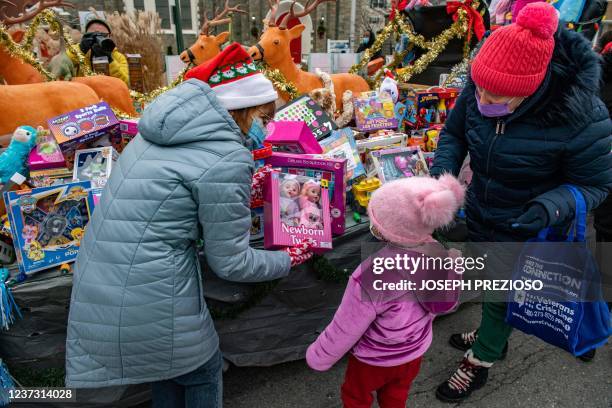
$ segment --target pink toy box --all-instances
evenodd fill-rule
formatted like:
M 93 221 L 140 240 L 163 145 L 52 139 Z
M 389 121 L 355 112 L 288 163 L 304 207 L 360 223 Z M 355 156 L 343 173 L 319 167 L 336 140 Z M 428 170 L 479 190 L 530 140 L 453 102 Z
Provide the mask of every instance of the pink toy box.
M 28 166 L 30 170 L 45 170 L 66 167 L 66 161 L 57 143 L 52 135 L 47 130 L 39 133 L 36 144 L 36 146 L 30 153 L 28 159 Z
M 329 201 L 329 196 L 327 190 L 327 180 L 316 181 L 308 177 L 274 171 L 267 176 L 265 187 L 264 222 L 264 248 L 273 248 L 294 246 L 309 238 L 315 241 L 314 248 L 318 253 L 332 248 L 332 240 Z
M 333 159 L 312 155 L 302 155 L 278 152 L 274 152 L 271 157 L 266 159 L 266 164 L 270 164 L 272 167 L 280 169 L 281 172 L 308 177 L 317 181 L 326 180 L 328 185 L 327 188 L 330 199 L 331 230 L 334 235 L 340 235 L 344 233 L 345 229 L 345 218 L 347 159 Z
M 268 135 L 264 141 L 271 144 L 276 151 L 281 151 L 289 153 L 306 154 L 319 154 L 323 152 L 322 148 L 317 141 L 314 135 L 305 122 L 301 121 L 284 121 L 280 122 L 272 122 L 267 125 Z

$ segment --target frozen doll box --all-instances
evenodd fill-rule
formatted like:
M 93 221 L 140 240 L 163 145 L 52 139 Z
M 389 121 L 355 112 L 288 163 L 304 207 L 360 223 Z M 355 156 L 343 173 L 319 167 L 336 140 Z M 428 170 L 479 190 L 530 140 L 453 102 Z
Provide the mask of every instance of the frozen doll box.
M 419 147 L 400 147 L 400 148 L 377 150 L 371 152 L 373 162 L 377 172 L 377 177 L 384 183 L 398 179 L 416 176 L 426 176 L 429 174 L 427 164 Z
M 273 248 L 294 246 L 309 238 L 315 241 L 314 249 L 319 252 L 332 249 L 332 240 L 330 216 L 329 196 L 327 192 L 327 180 L 323 179 L 317 181 L 309 177 L 272 171 L 266 179 L 265 190 L 264 217 L 264 248 Z

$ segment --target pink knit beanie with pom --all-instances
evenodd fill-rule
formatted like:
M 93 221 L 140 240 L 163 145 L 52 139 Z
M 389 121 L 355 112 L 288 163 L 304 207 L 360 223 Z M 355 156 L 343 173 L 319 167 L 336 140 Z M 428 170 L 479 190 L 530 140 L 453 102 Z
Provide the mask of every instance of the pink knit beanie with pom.
M 434 230 L 452 222 L 457 211 L 463 203 L 466 188 L 453 176 L 446 174 L 437 179 L 426 177 L 411 177 L 390 182 L 385 184 L 374 192 L 368 204 L 368 213 L 371 223 L 386 240 L 402 246 L 431 241 L 431 236 Z
M 471 76 L 476 85 L 496 95 L 518 97 L 526 97 L 532 95 L 544 80 L 548 66 L 551 60 L 555 44 L 554 35 L 558 26 L 558 11 L 551 5 L 543 1 L 526 5 L 519 13 L 515 23 L 495 30 L 485 42 L 473 61 L 471 69 Z

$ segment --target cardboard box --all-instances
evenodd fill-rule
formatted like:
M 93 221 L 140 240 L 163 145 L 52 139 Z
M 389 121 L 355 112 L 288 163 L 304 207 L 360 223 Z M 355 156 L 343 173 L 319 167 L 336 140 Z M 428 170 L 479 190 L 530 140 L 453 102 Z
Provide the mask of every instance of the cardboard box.
M 69 112 L 48 120 L 49 129 L 55 138 L 66 159 L 68 160 L 68 155 L 72 155 L 79 145 L 91 142 L 104 136 L 108 136 L 110 141 L 114 138 L 120 138 L 120 131 L 119 122 L 110 107 L 105 101 L 70 112 Z
M 64 185 L 9 192 L 4 193 L 4 198 L 8 211 L 9 220 L 20 272 L 27 275 L 65 263 L 74 261 L 77 255 L 80 242 L 94 209 L 94 203 L 91 188 L 91 183 L 87 181 L 68 184 Z

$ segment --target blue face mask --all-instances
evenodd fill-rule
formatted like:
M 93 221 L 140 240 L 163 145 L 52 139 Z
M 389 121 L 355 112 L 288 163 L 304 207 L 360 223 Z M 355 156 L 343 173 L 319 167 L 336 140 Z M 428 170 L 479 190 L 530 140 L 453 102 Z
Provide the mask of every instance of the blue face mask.
M 263 147 L 263 142 L 266 136 L 266 130 L 261 119 L 262 118 L 254 118 L 251 125 L 250 129 L 246 135 L 252 140 L 254 148 L 258 149 Z

